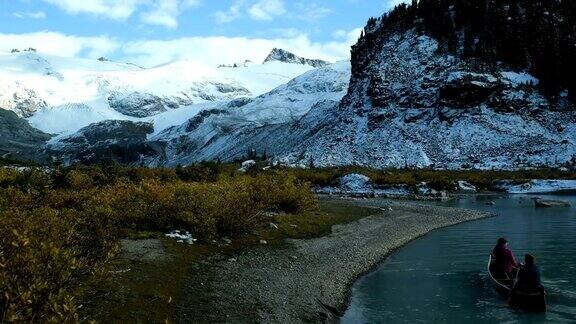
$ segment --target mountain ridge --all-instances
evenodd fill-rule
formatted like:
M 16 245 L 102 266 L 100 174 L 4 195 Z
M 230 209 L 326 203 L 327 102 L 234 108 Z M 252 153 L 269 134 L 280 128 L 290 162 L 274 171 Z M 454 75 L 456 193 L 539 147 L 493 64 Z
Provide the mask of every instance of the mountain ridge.
M 305 167 L 313 165 L 322 167 L 359 165 L 373 168 L 514 169 L 541 167 L 574 167 L 576 163 L 576 115 L 573 104 L 567 94 L 552 98 L 541 91 L 540 80 L 524 69 L 514 69 L 510 64 L 495 64 L 472 57 L 461 57 L 445 49 L 446 43 L 420 28 L 406 28 L 384 19 L 369 21 L 357 45 L 353 46 L 350 85 L 344 98 L 338 102 L 319 102 L 299 119 L 271 125 L 245 125 L 230 133 L 202 140 L 194 152 L 180 160 L 190 162 L 212 159 L 230 161 L 242 158 L 249 152 L 270 157 L 274 163 Z M 206 121 L 199 121 L 195 128 L 200 129 L 223 118 L 211 115 Z M 187 141 L 197 143 L 192 135 Z
M 286 50 L 278 48 L 273 48 L 272 50 L 263 63 L 278 61 L 280 62 L 296 64 L 309 65 L 315 68 L 323 67 L 329 65 L 330 63 L 326 61 L 317 59 L 310 59 L 298 56 Z

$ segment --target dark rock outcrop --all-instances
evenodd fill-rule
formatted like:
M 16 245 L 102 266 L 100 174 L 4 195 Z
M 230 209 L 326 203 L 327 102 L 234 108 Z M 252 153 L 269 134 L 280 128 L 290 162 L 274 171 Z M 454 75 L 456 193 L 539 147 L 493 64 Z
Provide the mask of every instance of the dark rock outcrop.
M 109 96 L 108 101 L 111 108 L 125 115 L 129 116 L 142 118 L 152 116 L 167 111 L 167 107 L 160 97 L 147 93 L 133 92 L 128 94 L 120 93 L 114 93 Z M 173 109 L 175 107 L 171 106 L 169 107 Z
M 42 162 L 46 159 L 43 153 L 43 148 L 46 142 L 50 139 L 50 135 L 42 132 L 34 128 L 25 120 L 18 117 L 14 112 L 2 109 L 0 109 L 0 157 L 21 160 L 29 160 Z
M 156 143 L 147 142 L 147 135 L 153 133 L 153 127 L 151 123 L 112 120 L 93 124 L 86 127 L 74 134 L 63 138 L 47 146 L 47 152 L 52 156 L 61 160 L 66 164 L 90 164 L 108 162 L 115 162 L 123 164 L 135 164 L 142 158 L 149 155 L 155 155 L 161 150 Z

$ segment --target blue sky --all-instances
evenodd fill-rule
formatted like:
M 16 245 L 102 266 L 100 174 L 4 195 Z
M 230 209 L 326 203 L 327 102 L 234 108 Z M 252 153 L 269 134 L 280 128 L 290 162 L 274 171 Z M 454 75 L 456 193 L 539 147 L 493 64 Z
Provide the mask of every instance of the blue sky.
M 0 52 L 13 48 L 34 47 L 43 52 L 60 56 L 93 58 L 103 56 L 121 60 L 128 60 L 144 65 L 151 66 L 179 59 L 188 59 L 207 64 L 228 63 L 245 59 L 259 60 L 273 47 L 283 47 L 304 56 L 335 60 L 347 58 L 350 46 L 358 36 L 359 30 L 370 16 L 378 16 L 402 0 L 0 0 Z

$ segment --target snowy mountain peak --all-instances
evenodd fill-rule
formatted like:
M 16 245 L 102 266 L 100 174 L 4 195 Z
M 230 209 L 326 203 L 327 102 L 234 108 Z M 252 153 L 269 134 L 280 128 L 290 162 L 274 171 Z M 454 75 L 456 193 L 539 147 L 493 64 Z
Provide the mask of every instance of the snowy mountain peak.
M 264 63 L 276 61 L 287 63 L 309 65 L 316 68 L 322 67 L 330 64 L 330 63 L 322 60 L 316 59 L 309 59 L 298 56 L 290 52 L 283 49 L 274 48 L 267 57 L 264 61 Z

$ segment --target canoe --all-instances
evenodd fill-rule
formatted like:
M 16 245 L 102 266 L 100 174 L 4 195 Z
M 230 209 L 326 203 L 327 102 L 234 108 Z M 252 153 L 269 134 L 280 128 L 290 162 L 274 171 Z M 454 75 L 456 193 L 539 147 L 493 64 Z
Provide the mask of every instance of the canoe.
M 528 312 L 546 312 L 546 294 L 544 290 L 536 292 L 524 292 L 515 290 L 513 291 L 514 284 L 516 283 L 516 277 L 510 278 L 498 278 L 498 275 L 493 270 L 494 257 L 490 255 L 487 269 L 491 280 L 497 292 L 502 296 L 507 299 L 510 306 L 516 309 Z

